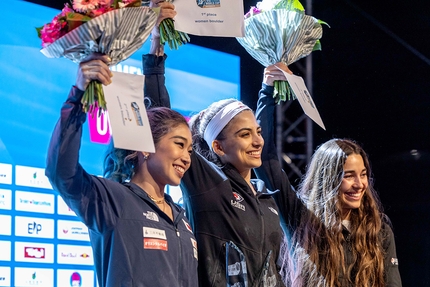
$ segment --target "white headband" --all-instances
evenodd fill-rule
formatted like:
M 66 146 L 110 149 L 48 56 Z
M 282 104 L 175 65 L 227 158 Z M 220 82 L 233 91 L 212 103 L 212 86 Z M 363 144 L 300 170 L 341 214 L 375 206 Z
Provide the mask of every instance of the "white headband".
M 244 110 L 250 110 L 250 108 L 238 100 L 227 105 L 223 108 L 211 119 L 206 128 L 204 132 L 204 138 L 209 147 L 212 148 L 212 143 L 226 125 L 240 112 Z

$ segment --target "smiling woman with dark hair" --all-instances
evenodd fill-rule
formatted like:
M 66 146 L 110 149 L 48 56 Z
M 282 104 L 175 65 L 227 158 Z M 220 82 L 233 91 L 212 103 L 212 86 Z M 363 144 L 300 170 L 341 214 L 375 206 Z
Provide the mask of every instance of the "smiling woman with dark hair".
M 181 187 L 185 207 L 199 246 L 198 259 L 199 287 L 236 286 L 253 286 L 280 287 L 284 286 L 280 273 L 279 256 L 284 235 L 280 223 L 280 215 L 273 196 L 275 192 L 267 190 L 262 180 L 251 178 L 253 168 L 261 166 L 261 154 L 264 144 L 260 127 L 251 109 L 240 101 L 233 99 L 224 99 L 213 103 L 199 113 L 191 117 L 189 123 L 192 133 L 193 143 L 192 164 L 182 180 Z M 153 54 L 144 56 L 144 67 L 146 79 L 146 88 L 159 92 L 152 93 L 152 100 L 157 103 L 169 98 L 164 85 L 164 60 L 166 56 L 158 49 L 154 49 Z M 150 69 L 151 63 L 156 63 L 157 69 Z M 168 106 L 170 101 L 163 101 Z
M 197 287 L 197 244 L 183 208 L 173 202 L 172 198 L 164 192 L 166 185 L 177 186 L 190 166 L 192 146 L 191 133 L 184 117 L 177 112 L 165 107 L 149 108 L 147 112 L 155 147 L 155 153 L 127 150 L 110 147 L 105 158 L 104 178 L 88 174 L 79 163 L 79 153 L 84 122 L 87 115 L 83 112 L 81 99 L 90 81 L 96 80 L 105 85 L 110 84 L 112 75 L 107 64 L 110 59 L 105 55 L 94 54 L 79 65 L 77 80 L 61 110 L 61 116 L 52 135 L 47 160 L 46 174 L 54 188 L 88 228 L 93 252 L 97 277 L 100 287 L 131 287 L 140 286 L 144 287 L 163 286 Z M 172 9 L 173 5 L 169 3 L 163 3 L 162 9 Z
M 283 236 L 276 204 L 272 197 L 273 193 L 267 190 L 261 180 L 251 178 L 252 169 L 261 166 L 261 152 L 264 145 L 260 127 L 251 109 L 236 99 L 225 99 L 214 103 L 190 119 L 189 123 L 192 131 L 194 152 L 192 156 L 193 163 L 181 182 L 187 214 L 193 226 L 199 247 L 199 278 L 200 286 L 261 286 L 284 286 L 279 273 L 278 259 Z
M 274 143 L 274 123 L 275 103 L 273 99 L 273 77 L 265 77 L 265 82 L 259 94 L 257 117 L 262 127 L 262 134 L 266 142 L 262 155 L 263 164 L 255 172 L 271 189 L 277 189 L 281 191 L 276 198 L 280 211 L 286 221 L 285 227 L 288 237 L 283 254 L 284 261 L 283 272 L 287 286 L 299 287 L 310 286 L 339 287 L 401 287 L 394 237 L 387 217 L 383 214 L 377 193 L 373 189 L 370 164 L 367 155 L 361 147 L 351 140 L 333 139 L 321 145 L 315 152 L 296 193 L 290 191 L 290 184 L 280 165 Z M 274 66 L 269 66 L 266 70 L 267 75 L 275 73 L 267 70 L 279 70 Z
M 293 265 L 288 268 L 287 274 L 294 286 L 303 286 L 325 284 L 320 286 L 397 286 L 394 282 L 400 283 L 395 250 L 394 237 L 387 218 L 382 212 L 382 208 L 377 194 L 373 188 L 370 165 L 366 154 L 361 147 L 352 141 L 343 139 L 333 139 L 323 144 L 316 150 L 298 191 L 298 196 L 307 208 L 310 213 L 306 213 L 301 219 L 290 244 L 294 251 L 291 257 Z

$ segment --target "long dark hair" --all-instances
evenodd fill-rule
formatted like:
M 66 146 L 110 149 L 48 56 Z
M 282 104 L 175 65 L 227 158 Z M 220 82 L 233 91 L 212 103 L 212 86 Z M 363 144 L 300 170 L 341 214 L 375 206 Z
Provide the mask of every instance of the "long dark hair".
M 288 267 L 285 277 L 288 284 L 295 287 L 310 286 L 340 287 L 339 274 L 343 274 L 350 285 L 362 287 L 385 287 L 384 272 L 384 267 L 381 230 L 384 217 L 378 195 L 374 189 L 371 169 L 367 155 L 361 147 L 353 141 L 345 139 L 332 139 L 319 147 L 316 151 L 298 189 L 298 195 L 307 208 L 297 229 L 293 234 L 284 262 Z M 341 204 L 339 198 L 339 190 L 344 174 L 344 165 L 347 157 L 352 154 L 360 155 L 363 159 L 368 177 L 368 185 L 363 196 L 362 203 L 358 209 L 351 210 L 350 217 L 350 238 L 352 249 L 352 266 L 346 266 L 343 245 L 345 241 L 342 231 Z

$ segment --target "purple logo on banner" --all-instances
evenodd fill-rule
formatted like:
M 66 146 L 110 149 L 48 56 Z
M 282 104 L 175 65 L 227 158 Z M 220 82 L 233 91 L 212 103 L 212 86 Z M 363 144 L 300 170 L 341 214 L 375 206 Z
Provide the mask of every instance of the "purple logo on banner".
M 91 142 L 99 143 L 103 144 L 107 144 L 110 142 L 111 134 L 111 129 L 108 114 L 107 112 L 102 112 L 100 116 L 96 116 L 92 117 L 89 113 L 88 116 L 88 122 Z M 98 115 L 98 112 L 96 112 L 95 115 Z
M 81 275 L 77 272 L 75 272 L 71 275 L 70 282 L 70 286 L 74 287 L 78 287 L 82 285 L 82 279 Z

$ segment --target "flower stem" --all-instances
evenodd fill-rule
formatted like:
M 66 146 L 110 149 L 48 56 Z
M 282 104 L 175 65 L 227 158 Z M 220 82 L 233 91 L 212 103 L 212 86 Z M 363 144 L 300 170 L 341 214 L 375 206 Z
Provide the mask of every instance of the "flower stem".
M 291 100 L 293 100 L 295 99 L 294 94 L 291 93 L 291 89 L 287 81 L 281 81 L 278 80 L 274 81 L 274 92 L 273 97 L 275 98 L 275 102 L 279 105 L 281 101 Z
M 190 40 L 189 36 L 186 33 L 175 30 L 174 23 L 173 19 L 169 18 L 167 18 L 161 22 L 160 29 L 160 43 L 163 45 L 167 42 L 171 50 L 176 50 L 178 49 L 180 45 L 188 43 Z
M 101 113 L 107 109 L 106 102 L 104 95 L 103 89 L 101 83 L 97 81 L 91 81 L 88 86 L 84 93 L 83 98 L 82 96 L 81 102 L 83 106 L 83 112 L 88 113 L 89 113 L 93 118 L 98 109 L 99 115 L 99 117 Z

